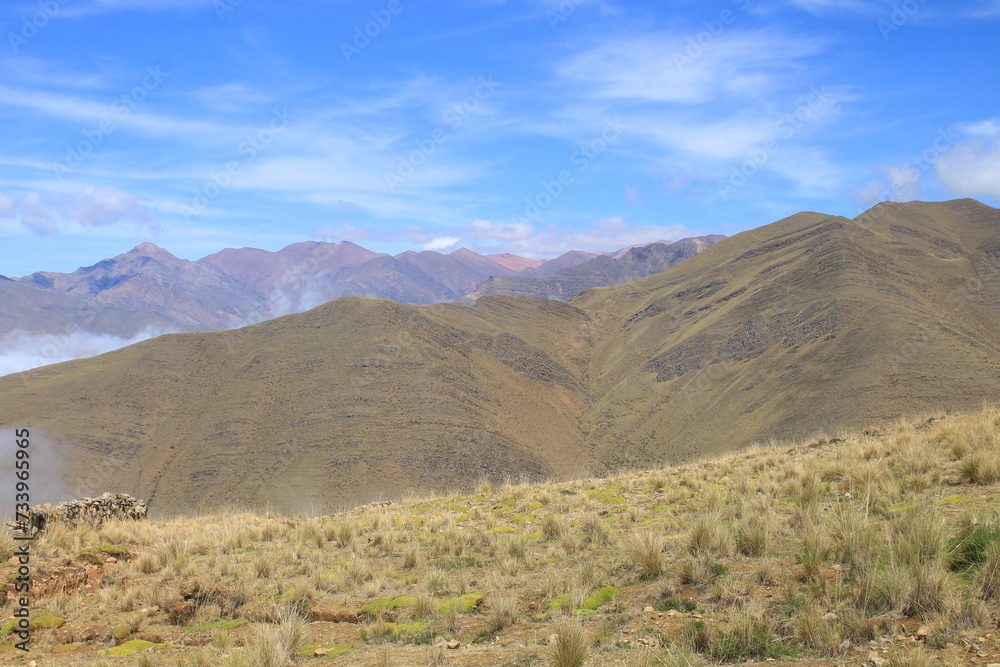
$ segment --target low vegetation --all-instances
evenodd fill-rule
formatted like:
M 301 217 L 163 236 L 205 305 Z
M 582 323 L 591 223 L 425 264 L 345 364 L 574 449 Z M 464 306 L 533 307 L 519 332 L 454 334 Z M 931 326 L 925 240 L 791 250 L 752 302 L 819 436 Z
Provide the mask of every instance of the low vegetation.
M 309 665 L 688 665 L 774 661 L 784 664 L 983 665 L 1000 659 L 1000 421 L 1000 409 L 985 408 L 975 415 L 937 415 L 858 433 L 757 447 L 719 459 L 668 469 L 564 483 L 527 484 L 483 482 L 473 491 L 446 498 L 420 498 L 323 517 L 238 513 L 90 528 L 54 526 L 35 544 L 42 597 L 35 600 L 34 660 L 40 665 L 248 666 Z M 5 624 L 0 664 L 23 664 Z M 8 533 L 0 541 L 0 553 L 13 553 Z

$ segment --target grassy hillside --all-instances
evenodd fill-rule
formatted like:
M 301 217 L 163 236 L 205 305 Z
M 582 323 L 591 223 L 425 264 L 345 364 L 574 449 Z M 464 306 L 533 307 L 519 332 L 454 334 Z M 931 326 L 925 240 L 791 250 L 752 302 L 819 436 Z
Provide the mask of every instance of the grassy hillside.
M 990 408 L 971 415 L 934 415 L 860 432 L 820 435 L 800 442 L 748 449 L 720 458 L 678 467 L 567 483 L 483 485 L 466 495 L 408 500 L 319 518 L 229 513 L 51 531 L 38 542 L 36 665 L 509 665 L 695 665 L 769 660 L 796 665 L 980 665 L 1000 660 L 1000 483 L 1000 409 Z M 14 650 L 0 650 L 0 664 L 24 664 Z
M 643 465 L 726 451 L 734 442 L 801 437 L 811 429 L 858 427 L 941 406 L 965 411 L 996 395 L 1000 371 L 1000 211 L 971 200 L 936 203 L 881 204 L 854 220 L 808 212 L 728 238 L 671 270 L 633 283 L 591 291 L 570 302 L 588 313 L 600 313 L 617 324 L 615 334 L 600 341 L 589 370 L 595 398 L 580 422 L 599 460 L 612 465 Z
M 932 409 L 967 411 L 1000 393 L 1000 211 L 971 200 L 937 203 L 882 204 L 855 220 L 807 212 L 724 240 L 667 271 L 632 283 L 589 291 L 567 304 L 524 297 L 485 297 L 471 307 L 452 305 L 418 307 L 351 297 L 302 313 L 234 331 L 166 336 L 106 355 L 0 378 L 0 426 L 32 425 L 65 459 L 64 480 L 80 496 L 114 489 L 151 500 L 151 512 L 162 515 L 241 502 L 293 511 L 320 505 L 330 510 L 437 488 L 471 488 L 477 479 L 560 479 L 681 462 L 732 450 L 751 441 L 801 438 L 818 429 L 857 428 Z

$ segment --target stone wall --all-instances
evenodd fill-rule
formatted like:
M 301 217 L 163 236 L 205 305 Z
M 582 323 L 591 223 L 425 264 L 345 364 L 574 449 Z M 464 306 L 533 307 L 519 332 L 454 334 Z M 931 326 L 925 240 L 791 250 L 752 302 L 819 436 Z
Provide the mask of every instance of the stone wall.
M 42 532 L 49 523 L 62 523 L 73 526 L 81 524 L 88 524 L 96 528 L 106 521 L 115 520 L 139 520 L 147 517 L 147 507 L 146 502 L 126 494 L 105 493 L 96 498 L 85 498 L 63 502 L 55 506 L 43 505 L 35 506 L 29 510 L 28 531 L 33 533 Z

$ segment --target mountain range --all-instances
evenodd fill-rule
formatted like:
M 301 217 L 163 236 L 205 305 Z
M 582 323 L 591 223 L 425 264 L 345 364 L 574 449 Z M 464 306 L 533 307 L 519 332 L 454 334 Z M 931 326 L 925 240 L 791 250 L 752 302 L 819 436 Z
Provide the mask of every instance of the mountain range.
M 509 254 L 480 255 L 464 248 L 447 254 L 430 251 L 408 251 L 394 256 L 370 251 L 348 241 L 337 243 L 306 242 L 293 244 L 274 252 L 251 248 L 226 249 L 196 261 L 182 260 L 152 243 L 143 243 L 126 253 L 68 273 L 38 272 L 18 279 L 0 278 L 0 335 L 19 329 L 34 332 L 60 333 L 70 329 L 129 338 L 148 330 L 159 332 L 213 331 L 233 328 L 308 309 L 337 298 L 351 296 L 386 298 L 402 303 L 427 304 L 462 298 L 497 276 L 517 276 L 522 281 L 510 290 L 491 288 L 487 293 L 526 292 L 525 286 L 575 268 L 571 283 L 581 289 L 653 274 L 668 267 L 667 255 L 677 262 L 722 237 L 715 236 L 657 245 L 678 250 L 643 254 L 638 247 L 604 255 L 573 250 L 551 260 L 531 259 Z M 564 299 L 573 296 L 572 288 L 560 291 Z
M 790 439 L 888 421 L 927 410 L 968 410 L 995 398 L 1000 387 L 1000 210 L 967 199 L 940 203 L 882 203 L 854 219 L 806 212 L 725 239 L 661 273 L 619 285 L 590 289 L 565 303 L 525 296 L 483 296 L 471 306 L 442 303 L 417 307 L 380 299 L 347 297 L 295 314 L 232 331 L 167 335 L 103 355 L 0 378 L 0 424 L 30 424 L 48 439 L 66 467 L 62 479 L 76 494 L 111 489 L 151 499 L 153 511 L 171 515 L 198 506 L 244 503 L 302 509 L 304 505 L 350 505 L 432 489 L 467 488 L 478 479 L 570 477 L 691 460 L 770 439 Z

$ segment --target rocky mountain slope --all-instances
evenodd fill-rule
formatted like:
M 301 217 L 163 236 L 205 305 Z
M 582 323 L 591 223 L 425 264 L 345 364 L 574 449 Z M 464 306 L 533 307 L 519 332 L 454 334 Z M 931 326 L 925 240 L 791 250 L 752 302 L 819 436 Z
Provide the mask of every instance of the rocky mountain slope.
M 152 500 L 151 511 L 172 512 L 194 505 L 247 502 L 293 507 L 314 503 L 353 504 L 427 489 L 464 487 L 478 479 L 561 477 L 693 459 L 760 440 L 797 437 L 888 420 L 927 409 L 972 409 L 1000 391 L 1000 211 L 971 200 L 940 203 L 881 204 L 855 220 L 806 212 L 724 240 L 665 272 L 623 285 L 590 290 L 567 304 L 525 297 L 483 297 L 472 308 L 447 303 L 423 307 L 348 297 L 302 313 L 234 331 L 166 336 L 95 358 L 43 368 L 0 379 L 0 425 L 33 424 L 63 453 L 79 495 L 112 488 Z
M 376 253 L 346 241 L 341 243 L 301 242 L 273 252 L 252 248 L 226 249 L 196 261 L 182 260 L 152 243 L 143 243 L 126 253 L 68 273 L 37 272 L 21 278 L 0 280 L 0 334 L 18 330 L 61 334 L 69 330 L 131 338 L 143 331 L 213 331 L 233 328 L 308 309 L 337 298 L 351 296 L 386 298 L 403 303 L 426 304 L 459 299 L 493 276 L 548 275 L 596 257 L 594 253 L 570 252 L 551 260 L 528 259 L 509 254 L 479 255 L 464 248 L 448 254 L 430 251 L 401 253 L 395 256 Z
M 515 276 L 494 276 L 477 286 L 475 291 L 463 297 L 462 302 L 467 303 L 486 295 L 531 296 L 566 301 L 591 288 L 620 284 L 659 273 L 699 253 L 724 238 L 719 234 L 685 239 L 672 243 L 657 243 L 630 248 L 614 256 L 598 256 L 573 267 L 561 269 L 547 277 Z

